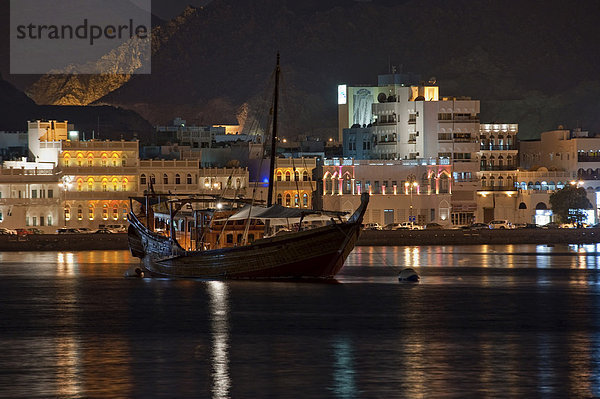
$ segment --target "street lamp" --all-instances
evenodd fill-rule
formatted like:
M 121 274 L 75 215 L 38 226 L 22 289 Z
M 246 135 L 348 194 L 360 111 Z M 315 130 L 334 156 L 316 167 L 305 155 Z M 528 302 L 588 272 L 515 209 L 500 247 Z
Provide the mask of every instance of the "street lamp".
M 409 175 L 406 182 L 405 183 L 405 190 L 408 191 L 410 190 L 410 199 L 409 218 L 409 222 L 413 223 L 415 222 L 415 218 L 413 216 L 413 189 L 417 189 L 418 185 L 415 175 Z

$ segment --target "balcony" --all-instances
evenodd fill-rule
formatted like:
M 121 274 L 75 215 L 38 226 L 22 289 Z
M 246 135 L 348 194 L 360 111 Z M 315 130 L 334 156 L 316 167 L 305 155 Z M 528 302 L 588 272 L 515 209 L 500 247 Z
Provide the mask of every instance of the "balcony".
M 515 145 L 481 145 L 479 150 L 486 151 L 493 151 L 512 150 L 518 150 L 517 146 Z
M 125 200 L 132 196 L 136 196 L 138 192 L 132 191 L 69 191 L 65 191 L 64 196 L 65 200 Z
M 477 190 L 480 191 L 478 192 L 485 191 L 501 192 L 504 191 L 516 191 L 519 189 L 513 186 L 503 185 L 501 186 L 482 186 L 482 188 Z
M 509 164 L 507 165 L 484 165 L 480 166 L 480 170 L 483 171 L 503 171 L 516 170 L 518 166 L 515 164 Z
M 84 176 L 93 175 L 107 175 L 105 176 L 122 175 L 137 176 L 138 172 L 138 166 L 90 166 L 92 167 L 84 166 L 63 166 L 62 170 L 64 175 Z
M 596 162 L 600 163 L 600 156 L 596 156 L 582 155 L 578 154 L 578 162 Z

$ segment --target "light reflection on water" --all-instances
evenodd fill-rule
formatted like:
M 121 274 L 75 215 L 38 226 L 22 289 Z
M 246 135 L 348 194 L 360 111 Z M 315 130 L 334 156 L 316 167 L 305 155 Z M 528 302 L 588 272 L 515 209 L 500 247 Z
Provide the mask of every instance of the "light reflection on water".
M 138 262 L 124 251 L 0 254 L 0 341 L 0 396 L 13 398 L 80 397 L 321 397 L 344 398 L 377 397 L 555 397 L 591 397 L 600 395 L 600 288 L 597 268 L 600 246 L 483 245 L 454 247 L 356 247 L 335 284 L 149 279 L 123 279 L 123 271 Z M 396 279 L 398 270 L 413 266 L 423 278 L 418 285 L 400 285 Z

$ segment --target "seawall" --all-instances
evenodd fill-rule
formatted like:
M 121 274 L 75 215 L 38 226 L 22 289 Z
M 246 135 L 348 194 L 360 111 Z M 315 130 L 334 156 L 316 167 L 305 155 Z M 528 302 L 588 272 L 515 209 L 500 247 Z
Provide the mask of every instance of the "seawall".
M 478 231 L 460 230 L 429 230 L 363 231 L 356 245 L 363 246 L 405 246 L 428 245 L 505 244 L 583 244 L 600 243 L 600 229 L 516 229 L 514 230 L 482 230 Z M 49 234 L 29 235 L 24 237 L 8 236 L 4 235 L 0 236 L 0 251 L 70 251 L 93 250 L 128 250 L 127 233 L 117 233 L 115 234 Z
M 466 230 L 412 230 L 378 231 L 368 230 L 362 232 L 357 244 L 364 246 L 445 245 L 492 244 L 588 244 L 600 242 L 600 229 L 589 229 L 537 229 L 483 230 L 474 231 Z

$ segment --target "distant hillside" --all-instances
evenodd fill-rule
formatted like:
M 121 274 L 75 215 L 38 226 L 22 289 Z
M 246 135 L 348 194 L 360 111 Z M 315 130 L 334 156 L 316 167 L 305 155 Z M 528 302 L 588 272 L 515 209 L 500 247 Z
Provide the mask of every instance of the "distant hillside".
M 277 50 L 281 51 L 283 74 L 283 133 L 313 133 L 324 135 L 334 132 L 337 122 L 335 95 L 337 83 L 374 84 L 378 73 L 386 73 L 392 64 L 404 71 L 419 73 L 424 78 L 436 76 L 442 95 L 470 96 L 482 100 L 482 121 L 519 122 L 522 138 L 532 137 L 559 124 L 574 127 L 578 124 L 589 130 L 600 131 L 598 111 L 600 104 L 600 54 L 598 50 L 600 2 L 590 1 L 566 2 L 551 0 L 542 3 L 531 0 L 515 2 L 456 0 L 452 2 L 441 0 L 374 1 L 311 0 L 298 2 L 290 0 L 215 0 L 203 8 L 189 9 L 180 17 L 155 29 L 151 75 L 137 75 L 113 85 L 94 79 L 69 80 L 68 86 L 49 77 L 28 89 L 31 97 L 57 103 L 66 98 L 84 103 L 104 92 L 98 103 L 116 105 L 135 110 L 153 123 L 164 123 L 175 116 L 181 116 L 194 123 L 209 123 L 234 119 L 243 103 L 251 103 L 250 114 L 257 112 L 259 100 L 265 93 Z
M 132 111 L 111 106 L 58 106 L 50 105 L 38 106 L 30 98 L 0 77 L 0 109 L 2 109 L 2 117 L 0 121 L 0 130 L 14 131 L 19 130 L 23 131 L 27 130 L 27 120 L 47 119 L 66 120 L 75 124 L 76 129 L 86 133 L 86 137 L 90 138 L 94 129 L 96 138 L 107 139 L 132 139 L 136 137 L 142 140 L 148 139 L 153 131 L 152 125 L 136 113 Z M 98 135 L 98 125 L 100 131 Z

